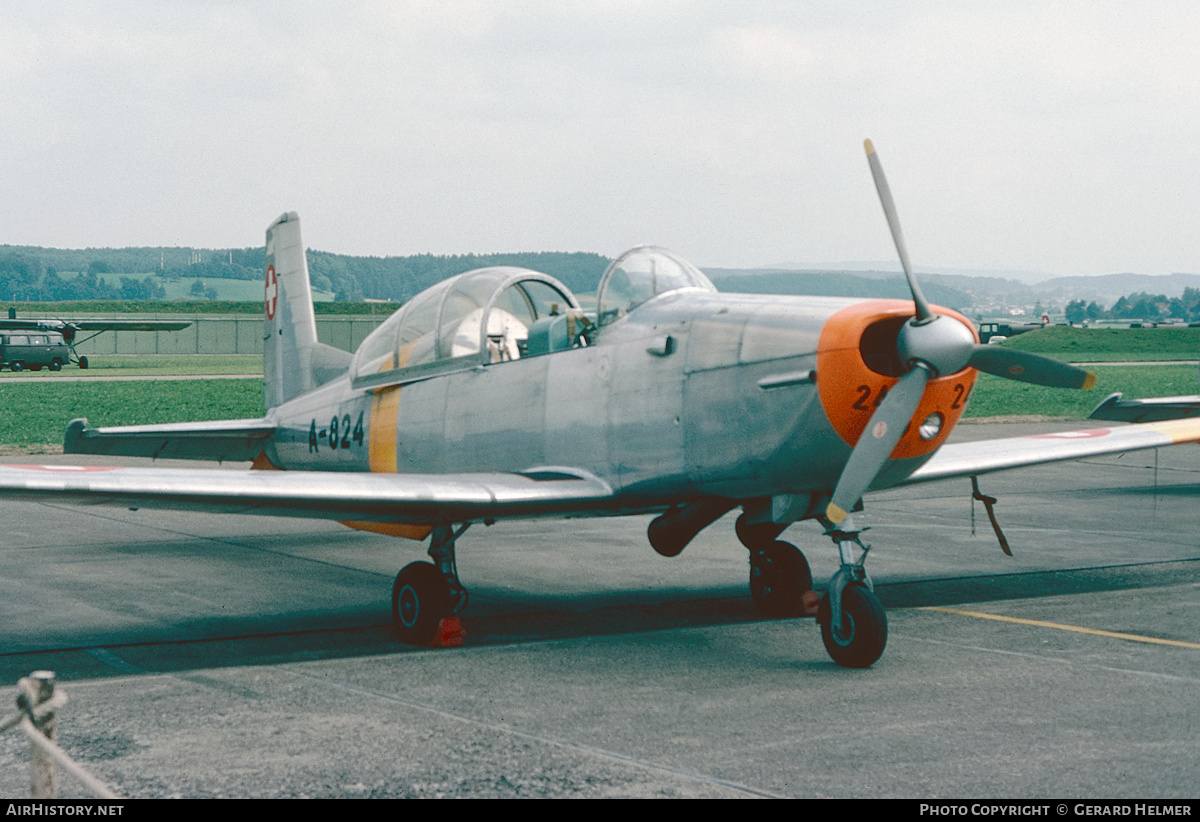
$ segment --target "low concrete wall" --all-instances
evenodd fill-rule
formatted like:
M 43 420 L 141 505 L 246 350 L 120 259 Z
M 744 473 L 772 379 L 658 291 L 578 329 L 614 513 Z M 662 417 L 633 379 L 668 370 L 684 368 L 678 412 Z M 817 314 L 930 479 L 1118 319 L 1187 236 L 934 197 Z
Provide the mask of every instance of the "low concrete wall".
M 79 353 L 84 355 L 129 354 L 262 354 L 263 321 L 262 317 L 247 315 L 166 315 L 151 317 L 144 315 L 122 315 L 119 319 L 136 319 L 189 320 L 193 325 L 180 331 L 135 332 L 131 331 L 104 332 L 75 346 Z M 373 316 L 317 316 L 318 339 L 324 343 L 351 352 L 389 315 L 382 314 Z M 78 338 L 83 339 L 91 332 L 81 332 Z

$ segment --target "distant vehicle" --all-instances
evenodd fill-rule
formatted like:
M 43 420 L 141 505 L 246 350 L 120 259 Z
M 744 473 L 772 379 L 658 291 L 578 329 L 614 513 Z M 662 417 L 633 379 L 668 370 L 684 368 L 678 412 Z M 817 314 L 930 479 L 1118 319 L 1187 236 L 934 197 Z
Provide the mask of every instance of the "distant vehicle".
M 71 348 L 66 342 L 61 333 L 50 331 L 42 331 L 35 333 L 18 333 L 0 334 L 0 369 L 7 367 L 16 373 L 26 368 L 39 372 L 44 366 L 52 371 L 59 371 L 65 363 L 70 362 Z
M 87 340 L 106 331 L 169 331 L 180 330 L 191 325 L 191 321 L 93 320 L 67 321 L 52 319 L 16 319 L 14 310 L 10 308 L 8 319 L 0 319 L 0 369 L 6 366 L 17 372 L 26 367 L 38 372 L 43 366 L 55 371 L 72 362 L 87 370 L 89 363 L 86 355 L 78 355 L 75 348 L 79 331 L 95 331 Z
M 1008 338 L 1026 332 L 1041 329 L 1043 325 L 1035 324 L 981 323 L 979 327 L 979 335 L 981 343 L 988 343 L 994 336 L 1001 336 Z

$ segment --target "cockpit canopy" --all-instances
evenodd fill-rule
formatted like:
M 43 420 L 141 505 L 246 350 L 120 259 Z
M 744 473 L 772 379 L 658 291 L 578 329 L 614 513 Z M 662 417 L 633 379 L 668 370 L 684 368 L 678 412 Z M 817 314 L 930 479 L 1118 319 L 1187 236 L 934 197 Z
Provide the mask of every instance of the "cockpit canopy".
M 521 357 L 533 325 L 550 323 L 547 318 L 569 315 L 583 316 L 576 299 L 562 283 L 547 275 L 520 267 L 500 266 L 465 272 L 421 292 L 370 334 L 358 349 L 351 369 L 355 380 L 398 371 L 439 370 L 436 364 L 455 361 L 465 364 L 497 362 Z
M 599 325 L 605 325 L 623 316 L 656 295 L 684 288 L 699 288 L 713 293 L 717 290 L 710 280 L 696 267 L 667 249 L 653 246 L 638 246 L 625 253 L 613 262 L 602 277 L 597 296 Z

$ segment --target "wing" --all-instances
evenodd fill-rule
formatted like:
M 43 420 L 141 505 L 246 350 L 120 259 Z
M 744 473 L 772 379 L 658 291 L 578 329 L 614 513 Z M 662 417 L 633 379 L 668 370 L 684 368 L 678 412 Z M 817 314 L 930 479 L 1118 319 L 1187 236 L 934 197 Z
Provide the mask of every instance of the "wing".
M 69 323 L 82 331 L 119 331 L 123 330 L 134 331 L 170 331 L 181 330 L 191 325 L 191 321 L 153 321 L 131 320 L 86 320 Z
M 1189 418 L 1200 416 L 1200 396 L 1195 395 L 1126 400 L 1122 399 L 1122 394 L 1118 392 L 1110 395 L 1090 413 L 1089 419 L 1127 421 L 1140 423 Z
M 69 422 L 64 439 L 64 453 L 132 456 L 154 458 L 195 459 L 214 461 L 252 461 L 259 455 L 265 442 L 276 430 L 275 424 L 267 419 L 249 419 L 87 429 L 86 417 Z
M 1174 421 L 1054 433 L 945 445 L 931 459 L 899 485 L 978 475 L 992 472 L 1101 455 L 1156 448 L 1178 444 L 1200 442 L 1200 419 L 1183 419 Z
M 67 328 L 86 331 L 155 331 L 159 330 L 170 331 L 180 330 L 191 325 L 192 321 L 154 321 L 132 320 L 89 320 L 69 322 L 59 320 L 17 319 L 0 319 L 0 329 L 15 330 L 21 329 L 61 331 Z
M 0 498 L 34 501 L 60 501 L 107 505 L 294 517 L 372 523 L 428 525 L 486 520 L 501 517 L 538 517 L 601 510 L 614 493 L 608 484 L 589 473 L 566 468 L 541 468 L 519 473 L 417 475 L 298 471 L 290 472 L 244 470 L 0 465 Z

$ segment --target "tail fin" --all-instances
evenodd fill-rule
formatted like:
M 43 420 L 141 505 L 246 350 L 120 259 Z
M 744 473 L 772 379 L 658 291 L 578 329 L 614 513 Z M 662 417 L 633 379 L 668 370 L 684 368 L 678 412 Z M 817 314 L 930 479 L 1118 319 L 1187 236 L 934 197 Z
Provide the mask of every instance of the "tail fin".
M 264 391 L 266 408 L 273 408 L 343 373 L 348 369 L 351 358 L 349 353 L 318 342 L 306 256 L 301 239 L 299 216 L 294 212 L 287 212 L 266 230 L 266 260 L 264 318 Z

